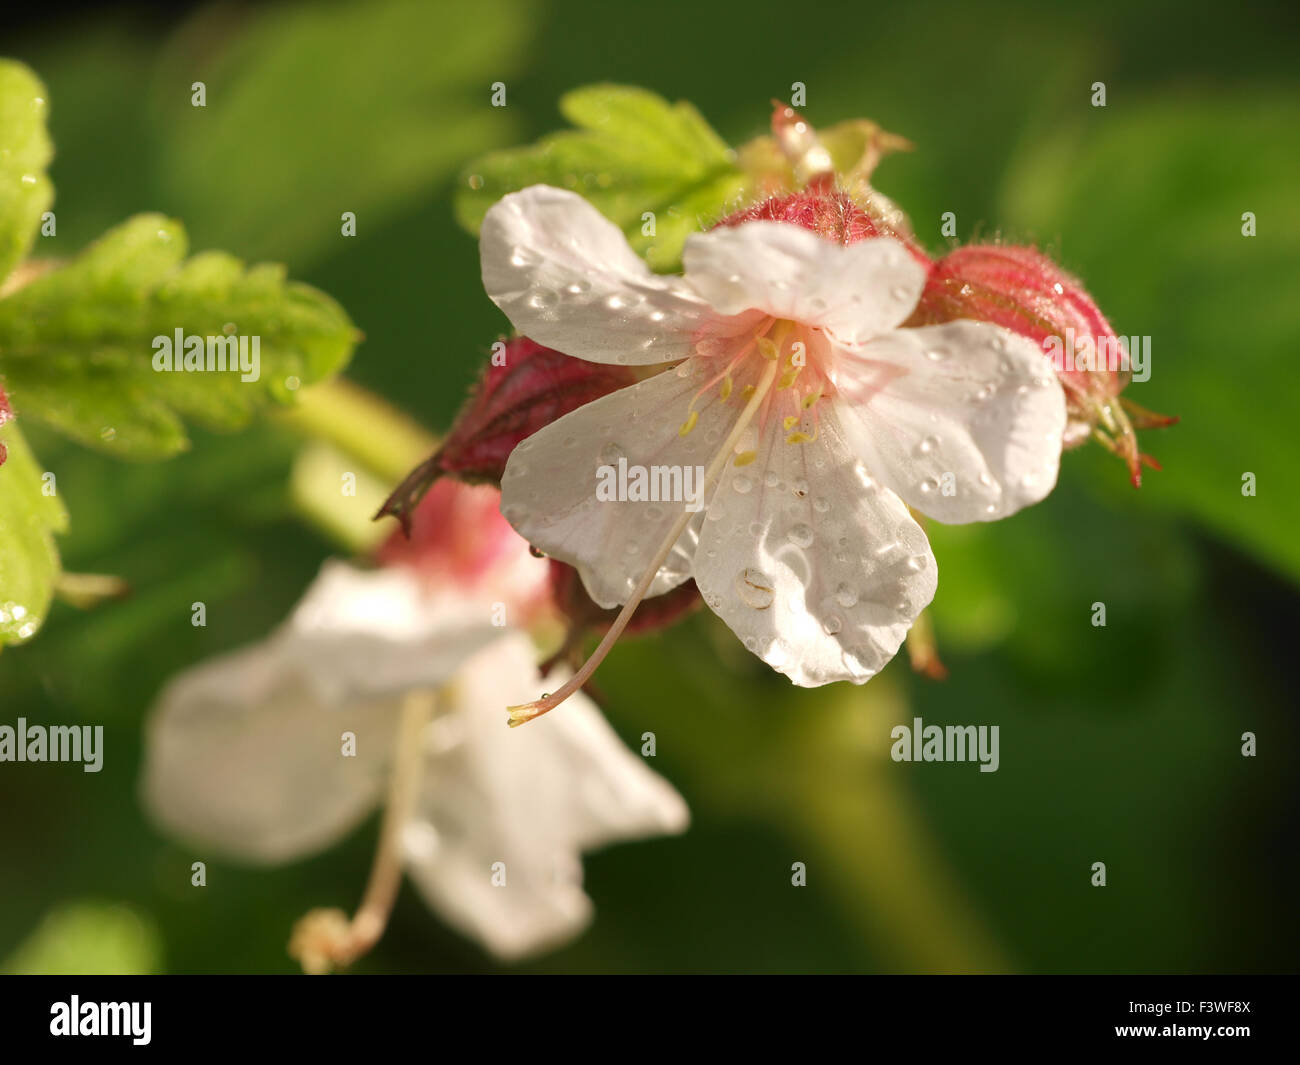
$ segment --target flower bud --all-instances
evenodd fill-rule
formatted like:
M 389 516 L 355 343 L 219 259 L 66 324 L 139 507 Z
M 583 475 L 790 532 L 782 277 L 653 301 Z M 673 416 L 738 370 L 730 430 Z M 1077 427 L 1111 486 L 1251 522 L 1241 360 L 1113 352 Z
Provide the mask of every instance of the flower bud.
M 384 566 L 403 566 L 415 571 L 431 588 L 453 587 L 464 596 L 506 605 L 511 624 L 525 626 L 550 610 L 547 565 L 531 554 L 528 547 L 499 512 L 500 491 L 488 485 L 468 485 L 449 478 L 435 483 L 419 502 L 410 516 L 409 529 L 397 529 L 375 550 L 375 561 Z
M 802 192 L 768 198 L 725 218 L 716 225 L 731 227 L 758 220 L 782 222 L 798 225 L 838 244 L 847 245 L 866 239 L 885 236 L 898 240 L 916 260 L 928 269 L 932 266 L 932 261 L 910 236 L 893 229 L 881 218 L 873 216 L 845 191 L 835 187 L 830 180 L 818 179 Z
M 1069 418 L 1063 443 L 1067 447 L 1078 446 L 1091 436 L 1126 461 L 1135 487 L 1139 484 L 1142 464 L 1158 469 L 1156 461 L 1138 450 L 1135 429 L 1167 426 L 1178 420 L 1148 412 L 1120 395 L 1132 376 L 1125 339 L 1118 337 L 1081 282 L 1034 248 L 999 245 L 973 245 L 956 249 L 935 262 L 917 309 L 907 326 L 925 326 L 965 318 L 998 324 L 1036 342 L 1051 362 L 1066 393 Z
M 573 358 L 523 337 L 516 337 L 494 346 L 494 357 L 466 401 L 437 453 L 410 473 L 383 505 L 376 517 L 395 516 L 409 531 L 411 516 L 430 487 L 443 474 L 471 484 L 498 485 L 511 451 L 524 439 L 578 407 L 638 381 L 641 377 L 635 368 L 599 364 Z

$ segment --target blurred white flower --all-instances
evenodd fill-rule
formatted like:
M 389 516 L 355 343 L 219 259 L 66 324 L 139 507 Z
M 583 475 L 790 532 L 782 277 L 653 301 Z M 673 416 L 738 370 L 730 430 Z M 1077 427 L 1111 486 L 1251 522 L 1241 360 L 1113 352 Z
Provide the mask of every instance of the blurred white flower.
M 301 922 L 291 948 L 311 971 L 349 963 L 380 938 L 404 868 L 435 912 L 501 959 L 516 959 L 556 945 L 578 933 L 591 919 L 593 905 L 582 889 L 581 852 L 618 840 L 684 831 L 689 813 L 677 792 L 624 746 L 591 701 L 579 693 L 571 713 L 524 732 L 504 728 L 500 707 L 530 694 L 542 683 L 528 634 L 491 624 L 503 606 L 526 618 L 545 582 L 546 570 L 496 513 L 496 490 L 435 487 L 431 506 L 462 505 L 472 494 L 479 536 L 457 540 L 474 548 L 453 558 L 444 538 L 384 568 L 368 571 L 328 561 L 292 617 L 265 642 L 194 667 L 168 684 L 149 722 L 143 788 L 146 805 L 163 828 L 227 856 L 268 863 L 288 861 L 328 847 L 385 802 L 385 825 L 367 896 L 352 921 L 338 911 L 317 911 Z M 509 591 L 510 603 L 489 598 Z

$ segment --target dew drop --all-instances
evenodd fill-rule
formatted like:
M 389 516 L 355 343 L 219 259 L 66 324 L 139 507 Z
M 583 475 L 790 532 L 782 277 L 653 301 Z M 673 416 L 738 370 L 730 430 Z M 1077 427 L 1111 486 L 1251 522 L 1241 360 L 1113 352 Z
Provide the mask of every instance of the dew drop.
M 756 610 L 762 610 L 770 607 L 774 599 L 774 591 L 771 579 L 762 571 L 752 567 L 748 567 L 736 576 L 735 586 L 737 593 L 745 604 Z
M 520 268 L 535 265 L 538 261 L 536 254 L 529 249 L 519 246 L 515 246 L 512 250 L 510 261 L 513 266 Z
M 824 620 L 822 626 L 824 632 L 828 635 L 834 635 L 841 631 L 842 627 L 842 621 L 838 616 L 833 614 L 827 616 Z
M 938 438 L 934 436 L 927 436 L 920 441 L 915 449 L 918 456 L 929 454 L 935 450 L 939 443 Z
M 739 494 L 747 494 L 753 489 L 753 482 L 751 478 L 743 474 L 738 474 L 732 478 L 732 485 L 735 491 Z
M 814 540 L 814 532 L 810 525 L 803 523 L 799 523 L 792 527 L 789 532 L 789 538 L 792 543 L 799 547 L 804 548 L 811 546 Z
M 836 588 L 834 595 L 835 601 L 842 607 L 846 609 L 851 608 L 857 604 L 859 599 L 858 593 L 846 584 L 842 583 Z
M 627 457 L 625 450 L 619 444 L 611 442 L 603 447 L 599 453 L 599 457 L 602 464 L 612 466 L 617 464 L 619 459 Z
M 941 362 L 948 358 L 950 354 L 949 350 L 945 348 L 940 347 L 926 350 L 926 358 L 933 362 Z
M 530 294 L 527 301 L 528 305 L 534 309 L 539 310 L 545 310 L 554 307 L 558 301 L 558 297 L 556 293 L 549 290 L 539 289 Z

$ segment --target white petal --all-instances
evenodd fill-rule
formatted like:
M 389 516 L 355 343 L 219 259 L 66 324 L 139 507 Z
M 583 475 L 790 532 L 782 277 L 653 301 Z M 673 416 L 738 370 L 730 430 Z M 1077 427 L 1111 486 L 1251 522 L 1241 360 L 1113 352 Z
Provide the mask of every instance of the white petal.
M 776 317 L 822 327 L 842 343 L 859 343 L 896 327 L 912 313 L 924 287 L 925 271 L 898 242 L 888 238 L 868 239 L 843 247 L 795 224 L 755 220 L 733 227 L 721 227 L 687 238 L 683 256 L 686 280 L 722 314 L 735 314 L 754 308 Z
M 862 683 L 881 669 L 896 653 L 913 621 L 934 595 L 938 571 L 925 536 L 896 495 L 874 483 L 846 447 L 832 412 L 823 413 L 818 438 L 806 444 L 786 444 L 779 425 L 767 427 L 755 461 L 744 467 L 728 466 L 704 525 L 693 572 L 706 604 L 725 620 L 747 648 L 800 686 L 815 686 L 842 679 Z
M 366 571 L 336 560 L 327 561 L 281 633 L 280 652 L 295 664 L 323 701 L 338 703 L 404 693 L 413 688 L 437 688 L 449 678 L 469 656 L 501 635 L 501 629 L 492 625 L 492 604 L 449 594 L 433 595 L 413 570 L 401 565 Z
M 538 185 L 507 195 L 487 212 L 480 233 L 482 276 L 487 295 L 504 311 L 518 331 L 538 342 L 572 356 L 602 363 L 649 364 L 682 359 L 691 353 L 694 333 L 715 316 L 681 279 L 654 275 L 629 246 L 620 230 L 581 197 L 565 190 Z
M 386 784 L 386 767 L 393 748 L 399 703 L 394 698 L 332 707 L 321 702 L 309 677 L 283 655 L 283 641 L 277 639 L 209 661 L 180 675 L 166 687 L 149 722 L 142 789 L 146 807 L 161 827 L 223 855 L 261 862 L 285 861 L 323 848 L 343 836 L 373 808 Z M 342 732 L 356 734 L 356 757 L 343 757 Z
M 1044 498 L 1055 485 L 1066 418 L 1063 392 L 1043 353 L 1031 342 L 992 324 L 961 320 L 944 325 L 895 331 L 853 352 L 838 351 L 836 369 L 837 405 L 848 445 L 866 467 L 914 508 L 939 521 L 951 523 L 996 520 Z
M 609 841 L 680 832 L 689 820 L 685 805 L 673 788 L 624 747 L 588 699 L 579 692 L 556 712 L 519 729 L 506 728 L 505 705 L 536 696 L 541 681 L 534 664 L 534 651 L 527 639 L 515 634 L 477 655 L 458 678 L 456 710 L 437 721 L 418 816 L 406 831 L 408 870 L 432 907 L 447 921 L 503 959 L 515 959 L 553 947 L 577 934 L 591 919 L 592 905 L 582 888 L 581 852 Z
M 687 417 L 691 399 L 714 371 L 710 363 L 695 358 L 647 380 L 594 401 L 561 418 L 524 441 L 512 452 L 502 479 L 502 513 L 522 536 L 547 554 L 577 567 L 593 600 L 608 608 L 626 601 L 687 503 L 678 500 L 640 501 L 610 501 L 596 497 L 602 466 L 616 472 L 621 458 L 631 468 L 668 470 L 669 487 L 685 489 L 687 474 L 696 485 L 740 412 L 735 395 L 730 406 L 721 402 L 716 385 L 694 406 L 700 417 L 685 438 L 678 433 Z M 651 596 L 667 591 L 689 577 L 698 520 L 687 528 L 650 590 Z

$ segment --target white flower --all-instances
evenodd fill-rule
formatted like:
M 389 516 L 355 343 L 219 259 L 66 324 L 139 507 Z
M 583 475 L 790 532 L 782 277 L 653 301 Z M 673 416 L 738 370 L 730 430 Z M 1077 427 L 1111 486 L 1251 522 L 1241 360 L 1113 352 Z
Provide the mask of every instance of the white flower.
M 544 552 L 578 567 L 594 600 L 607 607 L 658 594 L 693 576 L 706 602 L 755 654 L 802 686 L 869 679 L 891 658 L 936 588 L 936 563 L 909 506 L 942 522 L 992 521 L 1042 499 L 1055 484 L 1066 412 L 1062 390 L 1035 345 L 998 326 L 968 321 L 902 330 L 925 285 L 925 270 L 895 241 L 881 237 L 842 247 L 796 225 L 756 220 L 691 236 L 684 245 L 684 278 L 652 275 L 617 229 L 577 194 L 537 185 L 506 197 L 487 213 L 480 236 L 484 288 L 522 334 L 570 355 L 597 362 L 680 365 L 580 408 L 523 441 L 512 454 L 503 479 L 503 513 L 521 534 Z M 695 515 L 679 504 L 597 501 L 596 470 L 623 457 L 632 465 L 706 468 L 707 506 Z M 551 708 L 563 693 L 514 710 L 521 721 Z
M 514 959 L 561 943 L 589 922 L 593 906 L 582 889 L 581 852 L 613 841 L 684 830 L 689 814 L 676 790 L 627 750 L 591 702 L 579 695 L 572 713 L 523 734 L 502 727 L 501 705 L 533 693 L 541 682 L 528 636 L 490 624 L 491 604 L 448 591 L 433 596 L 417 571 L 402 565 L 368 572 L 329 561 L 289 621 L 266 642 L 192 668 L 168 685 L 149 725 L 143 789 L 147 806 L 160 825 L 219 854 L 264 862 L 289 861 L 337 842 L 389 796 L 384 836 L 392 861 L 379 860 L 367 900 L 350 926 L 340 912 L 317 913 L 295 934 L 296 948 L 310 969 L 348 962 L 379 937 L 403 866 L 435 912 L 500 958 Z M 344 756 L 345 733 L 352 733 L 355 756 Z

